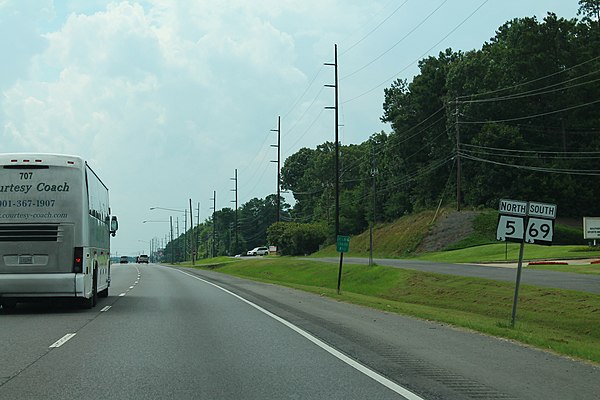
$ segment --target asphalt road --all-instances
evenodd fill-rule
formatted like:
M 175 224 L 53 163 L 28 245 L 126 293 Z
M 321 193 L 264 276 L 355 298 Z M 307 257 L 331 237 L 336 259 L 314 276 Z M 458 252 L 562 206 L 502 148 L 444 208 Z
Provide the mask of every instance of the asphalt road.
M 241 279 L 209 271 L 183 270 L 150 264 L 114 266 L 111 294 L 92 310 L 83 310 L 64 304 L 19 305 L 13 313 L 0 315 L 0 399 L 149 399 L 403 399 L 597 399 L 600 392 L 600 368 L 464 330 L 351 305 L 290 289 Z M 76 334 L 59 347 L 49 347 L 68 333 Z
M 367 398 L 388 399 L 402 398 L 382 384 L 348 365 L 273 318 L 226 292 L 174 269 L 153 265 L 143 266 L 127 265 L 113 268 L 114 292 L 93 310 L 85 311 L 62 305 L 50 308 L 46 305 L 20 305 L 14 313 L 0 316 L 1 336 L 0 399 L 202 399 L 363 399 Z M 65 335 L 75 333 L 73 337 L 57 348 L 48 347 Z
M 456 264 L 413 260 L 389 259 L 374 259 L 375 263 L 379 265 L 437 273 L 512 282 L 516 282 L 516 268 L 492 266 L 486 265 Z M 529 269 L 525 267 L 522 271 L 521 284 L 572 290 L 600 294 L 600 275 L 594 275 Z M 362 258 L 344 257 L 344 263 L 355 264 L 368 264 L 368 259 Z M 339 263 L 339 258 L 333 257 L 326 257 L 322 258 L 305 258 L 309 260 Z

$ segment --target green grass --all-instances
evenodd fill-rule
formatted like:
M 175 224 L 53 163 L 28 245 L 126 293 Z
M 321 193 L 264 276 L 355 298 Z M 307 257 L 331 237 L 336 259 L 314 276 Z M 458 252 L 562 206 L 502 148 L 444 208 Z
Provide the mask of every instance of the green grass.
M 205 268 L 214 268 L 222 266 L 230 263 L 234 263 L 239 261 L 242 259 L 227 257 L 229 256 L 222 256 L 218 257 L 204 259 L 200 259 L 195 261 L 194 266 L 197 266 Z M 167 263 L 165 264 L 180 266 L 188 267 L 192 267 L 192 261 L 186 261 L 175 264 L 171 264 Z
M 498 220 L 498 213 L 495 211 L 485 211 L 476 216 L 473 222 L 473 233 L 468 237 L 447 246 L 444 250 L 453 250 L 489 244 L 496 243 L 496 231 Z
M 418 246 L 427 235 L 431 226 L 435 211 L 431 210 L 405 216 L 392 223 L 380 224 L 376 225 L 373 231 L 373 240 L 376 245 L 375 256 L 383 258 L 395 258 L 408 257 L 415 254 Z M 351 237 L 350 248 L 346 256 L 353 257 L 368 257 L 369 253 L 369 230 Z M 318 252 L 313 254 L 314 257 L 328 257 L 337 255 L 335 244 L 326 247 Z
M 550 265 L 552 264 L 539 265 L 527 266 L 528 269 L 553 270 L 551 271 L 568 272 L 586 274 L 596 275 L 600 275 L 600 264 L 574 264 L 570 261 L 569 265 Z
M 520 244 L 515 243 L 503 243 L 490 244 L 448 251 L 436 252 L 422 254 L 416 257 L 418 259 L 441 262 L 460 263 L 474 263 L 497 262 L 514 262 L 518 260 Z M 591 258 L 600 258 L 600 249 L 596 249 L 585 246 L 546 246 L 526 244 L 524 250 L 524 260 L 541 260 L 564 259 Z
M 416 317 L 443 322 L 497 336 L 515 340 L 559 353 L 600 363 L 600 332 L 597 328 L 600 324 L 600 295 L 555 289 L 539 288 L 525 285 L 521 286 L 516 328 L 509 327 L 514 284 L 489 280 L 420 272 L 380 266 L 344 265 L 341 296 L 335 293 L 338 265 L 285 257 L 256 260 L 242 260 L 223 264 L 217 267 L 217 271 L 241 277 L 288 286 L 349 302 Z

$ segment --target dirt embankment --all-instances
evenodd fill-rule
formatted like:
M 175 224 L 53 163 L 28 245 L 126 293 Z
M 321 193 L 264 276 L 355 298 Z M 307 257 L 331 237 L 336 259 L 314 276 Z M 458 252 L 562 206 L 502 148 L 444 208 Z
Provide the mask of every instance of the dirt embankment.
M 480 212 L 474 211 L 452 211 L 443 214 L 439 217 L 428 235 L 424 239 L 419 246 L 418 252 L 423 252 L 440 251 L 448 246 L 461 240 L 469 236 L 473 231 L 473 221 Z

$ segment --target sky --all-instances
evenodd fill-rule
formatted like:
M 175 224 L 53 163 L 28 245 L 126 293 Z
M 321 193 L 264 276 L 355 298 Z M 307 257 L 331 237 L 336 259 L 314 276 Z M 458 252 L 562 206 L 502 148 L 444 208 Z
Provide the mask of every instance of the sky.
M 168 238 L 170 216 L 183 228 L 183 212 L 192 200 L 196 221 L 198 203 L 202 222 L 212 214 L 213 194 L 216 190 L 216 208 L 234 207 L 234 173 L 238 169 L 238 200 L 240 205 L 253 198 L 263 198 L 276 192 L 276 166 L 277 120 L 281 116 L 281 161 L 301 149 L 334 140 L 334 112 L 324 108 L 334 106 L 334 90 L 323 85 L 335 84 L 333 63 L 335 44 L 338 50 L 340 140 L 344 144 L 361 143 L 377 132 L 390 132 L 390 127 L 381 122 L 384 89 L 397 79 L 411 80 L 418 72 L 417 61 L 449 48 L 465 51 L 479 48 L 494 35 L 497 28 L 512 18 L 537 16 L 541 21 L 549 10 L 564 18 L 576 18 L 577 0 L 148 0 L 144 1 L 56 0 L 0 0 L 0 153 L 36 152 L 80 155 L 85 158 L 109 188 L 112 213 L 119 218 L 119 231 L 110 244 L 113 255 L 135 255 L 149 252 L 150 241 Z

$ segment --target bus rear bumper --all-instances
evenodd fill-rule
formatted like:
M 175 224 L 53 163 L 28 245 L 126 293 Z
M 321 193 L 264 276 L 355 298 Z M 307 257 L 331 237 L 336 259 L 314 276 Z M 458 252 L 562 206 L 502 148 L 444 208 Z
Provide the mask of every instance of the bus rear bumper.
M 0 298 L 7 297 L 79 297 L 83 296 L 83 287 L 81 279 L 77 279 L 77 275 L 73 273 L 60 273 L 58 274 L 0 274 Z M 81 290 L 78 294 L 78 289 Z

